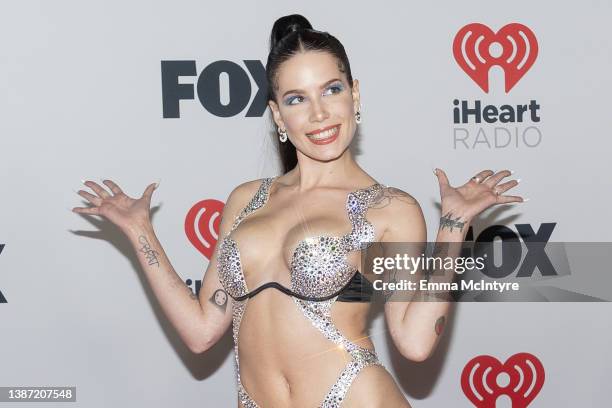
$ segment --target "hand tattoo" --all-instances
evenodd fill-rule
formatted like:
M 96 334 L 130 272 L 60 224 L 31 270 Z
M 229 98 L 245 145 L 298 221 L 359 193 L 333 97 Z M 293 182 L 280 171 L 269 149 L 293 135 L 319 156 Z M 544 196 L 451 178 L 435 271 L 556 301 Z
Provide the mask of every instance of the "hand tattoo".
M 144 235 L 139 236 L 139 241 L 143 246 L 138 250 L 144 253 L 149 266 L 150 265 L 156 264 L 159 268 L 159 261 L 157 258 L 158 252 L 152 249 L 147 239 Z
M 445 228 L 446 227 L 450 228 L 450 232 L 452 232 L 454 227 L 457 227 L 461 233 L 466 222 L 464 220 L 463 222 L 459 221 L 461 218 L 460 216 L 454 219 L 452 219 L 452 212 L 448 212 L 440 218 L 440 228 L 441 230 Z

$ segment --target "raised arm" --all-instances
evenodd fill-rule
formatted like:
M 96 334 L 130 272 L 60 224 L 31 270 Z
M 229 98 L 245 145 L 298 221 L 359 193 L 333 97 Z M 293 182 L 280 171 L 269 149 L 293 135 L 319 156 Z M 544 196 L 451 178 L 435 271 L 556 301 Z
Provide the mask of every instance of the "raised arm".
M 216 248 L 206 270 L 198 298 L 194 295 L 174 269 L 155 233 L 149 217 L 150 199 L 155 188 L 154 184 L 149 185 L 139 200 L 133 199 L 124 194 L 118 185 L 107 179 L 103 183 L 111 189 L 112 195 L 104 188 L 92 181 L 85 182 L 97 195 L 81 190 L 77 193 L 95 206 L 84 208 L 74 207 L 73 212 L 104 216 L 120 228 L 127 236 L 137 254 L 140 264 L 156 298 L 165 314 L 183 341 L 193 352 L 200 353 L 206 351 L 219 340 L 231 323 L 231 308 L 228 304 L 230 300 L 220 284 L 217 271 L 217 252 Z M 234 189 L 226 201 L 220 225 L 220 236 L 226 234 L 241 206 L 246 205 L 250 184 L 246 183 Z
M 217 268 L 218 260 L 218 244 L 215 249 L 203 278 L 199 294 L 199 303 L 203 313 L 203 326 L 207 328 L 204 336 L 196 346 L 190 349 L 197 353 L 202 353 L 214 345 L 222 336 L 231 324 L 232 318 L 232 309 L 231 305 L 232 299 L 223 288 L 220 282 Z M 237 215 L 247 204 L 259 186 L 259 181 L 255 180 L 240 185 L 231 192 L 225 203 L 220 224 L 219 239 L 228 234 Z
M 438 306 L 422 308 L 415 308 L 406 297 L 393 296 L 390 300 L 386 302 L 384 308 L 386 323 L 394 343 L 402 355 L 408 359 L 415 361 L 421 361 L 425 359 L 436 340 L 432 328 L 437 317 L 446 311 Z M 416 251 L 419 243 L 425 243 L 427 239 L 426 225 L 420 205 L 411 195 L 397 188 L 389 187 L 384 192 L 385 207 L 387 224 L 380 241 L 389 242 L 406 243 L 406 251 Z M 387 250 L 392 250 L 386 246 L 382 256 L 388 257 L 393 255 Z M 392 282 L 396 279 L 386 275 L 386 282 Z M 418 253 L 412 253 L 408 255 L 418 257 Z
M 508 170 L 503 170 L 496 173 L 490 170 L 484 170 L 478 173 L 462 186 L 455 188 L 451 186 L 445 173 L 440 169 L 435 169 L 434 173 L 438 179 L 440 190 L 442 209 L 435 247 L 432 255 L 442 258 L 455 258 L 460 255 L 461 247 L 460 243 L 464 241 L 469 226 L 474 217 L 493 205 L 526 201 L 521 197 L 501 194 L 518 185 L 518 181 L 512 180 L 499 184 L 503 178 L 513 174 Z M 385 316 L 394 342 L 404 357 L 415 361 L 423 361 L 430 356 L 438 343 L 447 319 L 450 303 L 438 299 L 449 299 L 449 291 L 423 292 L 417 290 L 415 294 L 420 300 L 411 302 L 393 301 L 385 303 Z M 395 193 L 391 195 L 388 218 L 390 222 L 381 240 L 391 242 L 426 242 L 425 222 L 419 205 L 411 196 L 400 190 L 394 189 Z M 455 272 L 451 270 L 438 276 L 432 275 L 427 279 L 443 283 L 452 282 Z M 433 294 L 437 300 L 426 299 Z M 422 275 L 415 278 L 417 282 Z

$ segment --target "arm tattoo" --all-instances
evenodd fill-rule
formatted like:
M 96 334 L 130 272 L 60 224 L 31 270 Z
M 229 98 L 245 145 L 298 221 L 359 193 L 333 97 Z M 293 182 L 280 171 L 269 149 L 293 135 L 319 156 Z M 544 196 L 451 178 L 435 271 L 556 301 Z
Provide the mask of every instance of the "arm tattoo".
M 441 316 L 436 320 L 435 327 L 435 334 L 439 336 L 442 332 L 444 328 L 445 322 L 445 316 Z
M 371 208 L 382 208 L 388 206 L 391 202 L 391 200 L 398 200 L 412 204 L 416 204 L 416 200 L 409 194 L 397 188 L 393 187 L 385 187 L 379 191 L 377 195 L 373 198 L 371 204 Z
M 159 261 L 157 257 L 160 254 L 152 248 L 147 239 L 143 234 L 139 238 L 139 243 L 143 246 L 138 250 L 144 254 L 147 261 L 148 265 L 152 265 L 156 264 L 159 268 Z
M 397 269 L 394 268 L 390 273 L 389 280 L 390 283 L 397 283 Z M 385 290 L 387 291 L 383 292 L 384 300 L 386 302 L 391 298 L 395 291 L 391 290 Z
M 222 289 L 217 289 L 210 298 L 209 301 L 210 302 L 215 305 L 221 310 L 225 312 L 227 304 L 228 296 L 226 292 Z
M 463 222 L 459 221 L 461 217 L 460 216 L 454 219 L 453 220 L 451 212 L 448 212 L 440 218 L 440 228 L 441 230 L 447 227 L 451 230 L 449 231 L 452 232 L 454 227 L 457 227 L 461 233 L 466 222 L 464 220 Z

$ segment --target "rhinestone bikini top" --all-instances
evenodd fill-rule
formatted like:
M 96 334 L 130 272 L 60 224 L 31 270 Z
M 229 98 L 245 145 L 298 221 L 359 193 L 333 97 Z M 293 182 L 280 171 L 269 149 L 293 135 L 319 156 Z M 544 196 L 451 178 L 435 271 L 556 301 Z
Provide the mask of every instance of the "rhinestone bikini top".
M 379 183 L 348 193 L 346 204 L 346 210 L 353 229 L 343 236 L 320 235 L 306 238 L 300 241 L 293 253 L 290 268 L 291 289 L 276 282 L 268 282 L 251 291 L 247 287 L 246 281 L 243 273 L 239 249 L 231 234 L 245 217 L 265 205 L 268 199 L 270 187 L 275 178 L 265 178 L 252 199 L 236 218 L 230 231 L 219 242 L 218 272 L 221 284 L 231 297 L 239 301 L 252 297 L 265 288 L 273 287 L 289 295 L 305 300 L 323 301 L 337 296 L 347 289 L 359 278 L 365 280 L 356 268 L 347 263 L 347 254 L 351 251 L 366 249 L 374 239 L 374 226 L 364 217 L 375 196 L 385 187 Z

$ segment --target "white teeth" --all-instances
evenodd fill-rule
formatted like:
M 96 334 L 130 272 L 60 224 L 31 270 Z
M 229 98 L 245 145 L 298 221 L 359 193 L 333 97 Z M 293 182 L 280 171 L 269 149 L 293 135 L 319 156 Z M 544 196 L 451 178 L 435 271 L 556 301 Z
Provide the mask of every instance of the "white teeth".
M 315 136 L 313 135 L 309 135 L 310 138 L 313 139 L 317 140 L 324 139 L 328 138 L 336 134 L 338 130 L 338 127 L 335 127 L 319 133 Z

